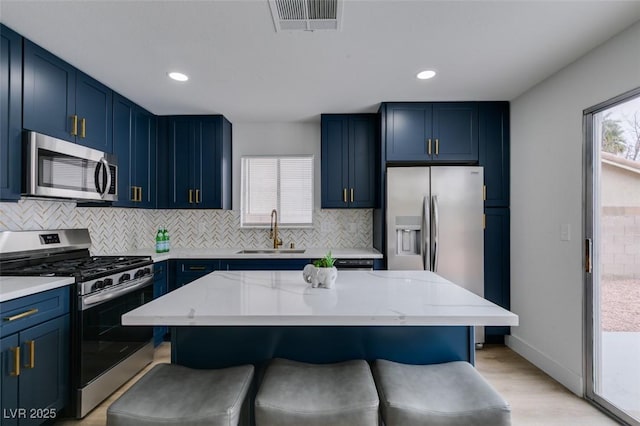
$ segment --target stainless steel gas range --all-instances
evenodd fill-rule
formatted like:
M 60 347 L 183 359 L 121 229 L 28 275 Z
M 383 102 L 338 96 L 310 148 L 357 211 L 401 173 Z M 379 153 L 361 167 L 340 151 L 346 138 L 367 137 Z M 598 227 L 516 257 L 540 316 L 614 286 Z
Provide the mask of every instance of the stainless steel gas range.
M 87 229 L 0 232 L 0 274 L 8 276 L 75 276 L 75 285 L 71 286 L 71 338 L 70 363 L 71 401 L 69 415 L 81 418 L 153 360 L 152 327 L 125 327 L 121 325 L 121 315 L 153 299 L 153 263 L 150 257 L 136 256 L 90 256 L 91 239 Z

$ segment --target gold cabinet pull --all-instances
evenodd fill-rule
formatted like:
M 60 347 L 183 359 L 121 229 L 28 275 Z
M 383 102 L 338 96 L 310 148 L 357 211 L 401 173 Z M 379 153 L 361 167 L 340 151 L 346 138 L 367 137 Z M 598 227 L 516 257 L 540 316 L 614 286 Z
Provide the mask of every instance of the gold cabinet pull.
M 9 322 L 24 318 L 32 315 L 38 313 L 38 308 L 34 308 L 29 310 L 13 316 L 9 317 L 5 317 L 4 320 L 5 321 Z
M 83 118 L 81 120 L 81 130 L 80 137 L 82 138 L 86 138 L 86 120 L 87 119 Z
M 136 201 L 142 202 L 143 194 L 142 196 L 143 192 L 143 188 L 142 187 L 138 187 L 138 200 Z
M 129 200 L 134 202 L 137 201 L 137 187 L 133 186 L 131 188 L 131 200 Z
M 347 203 L 347 188 L 343 188 L 343 202 L 346 203 Z
M 24 365 L 25 368 L 33 369 L 35 366 L 35 341 L 31 340 L 26 342 L 29 348 L 29 362 Z
M 196 204 L 199 204 L 200 202 L 200 191 L 201 190 L 197 189 L 195 191 L 195 200 Z
M 354 190 L 352 187 L 350 190 L 350 202 L 353 203 L 354 201 Z
M 482 220 L 483 229 L 486 229 L 486 215 L 484 214 L 483 213 Z
M 78 117 L 77 115 L 73 115 L 72 117 L 71 115 L 72 123 L 71 136 L 75 136 L 74 137 L 78 135 Z
M 439 139 L 436 138 L 435 141 L 435 155 L 438 156 L 439 154 Z
M 193 203 L 193 190 L 191 189 L 189 189 L 189 202 L 190 204 Z
M 13 352 L 14 356 L 14 371 L 10 372 L 10 376 L 19 376 L 20 374 L 20 347 L 14 347 L 9 349 Z
M 188 269 L 194 271 L 198 271 L 205 270 L 206 268 L 206 266 L 189 266 Z
M 427 151 L 429 156 L 431 156 L 432 152 L 432 140 L 429 138 L 427 142 Z
M 486 197 L 487 192 L 486 185 L 483 185 L 483 201 L 486 201 L 487 198 Z

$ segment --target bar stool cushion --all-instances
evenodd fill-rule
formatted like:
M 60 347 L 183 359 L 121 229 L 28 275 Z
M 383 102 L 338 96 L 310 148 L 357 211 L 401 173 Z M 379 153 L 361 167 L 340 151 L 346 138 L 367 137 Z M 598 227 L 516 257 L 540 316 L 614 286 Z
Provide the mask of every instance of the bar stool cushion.
M 369 365 L 363 360 L 355 360 L 331 364 L 310 364 L 281 359 L 274 359 L 267 369 L 255 401 L 255 410 L 256 426 L 318 426 L 322 425 L 341 426 L 378 425 L 378 397 Z
M 381 413 L 386 426 L 430 425 L 453 426 L 491 425 L 495 426 L 511 424 L 511 410 L 509 405 L 479 373 L 469 363 L 461 361 L 429 365 L 409 365 L 383 360 L 377 360 L 372 367 L 381 402 Z
M 176 425 L 186 425 L 190 426 L 201 425 L 237 425 L 244 399 L 251 384 L 254 370 L 253 364 L 214 370 L 194 369 L 172 364 L 158 364 L 148 372 L 109 407 L 107 411 L 107 426 Z

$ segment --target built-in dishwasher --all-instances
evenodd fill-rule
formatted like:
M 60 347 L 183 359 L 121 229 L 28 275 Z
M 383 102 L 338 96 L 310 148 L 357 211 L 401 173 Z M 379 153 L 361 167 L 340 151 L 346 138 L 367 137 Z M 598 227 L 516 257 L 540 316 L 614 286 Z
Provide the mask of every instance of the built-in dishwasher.
M 337 269 L 342 270 L 351 270 L 372 271 L 374 264 L 374 260 L 370 258 L 367 259 L 363 258 L 345 258 L 341 259 L 336 259 L 334 265 Z

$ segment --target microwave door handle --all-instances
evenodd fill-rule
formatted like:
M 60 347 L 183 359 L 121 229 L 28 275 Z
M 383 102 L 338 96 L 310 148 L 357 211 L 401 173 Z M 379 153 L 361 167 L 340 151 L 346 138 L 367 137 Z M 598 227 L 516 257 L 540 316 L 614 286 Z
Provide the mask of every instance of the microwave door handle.
M 102 198 L 103 197 L 108 193 L 111 186 L 111 181 L 112 181 L 111 177 L 110 166 L 106 159 L 102 158 L 100 161 L 104 166 L 104 172 L 106 176 L 106 184 L 103 191 L 101 194 Z
M 96 168 L 95 176 L 96 190 L 103 198 L 107 193 L 111 185 L 111 176 L 109 164 L 104 157 L 100 159 L 98 164 Z M 100 170 L 102 169 L 104 174 L 100 179 Z M 104 183 L 103 188 L 100 184 Z
M 104 165 L 101 159 L 96 165 L 95 171 L 94 174 L 95 186 L 97 193 L 101 195 L 101 197 L 104 193 L 101 186 L 102 181 L 101 177 L 101 173 L 102 168 Z

